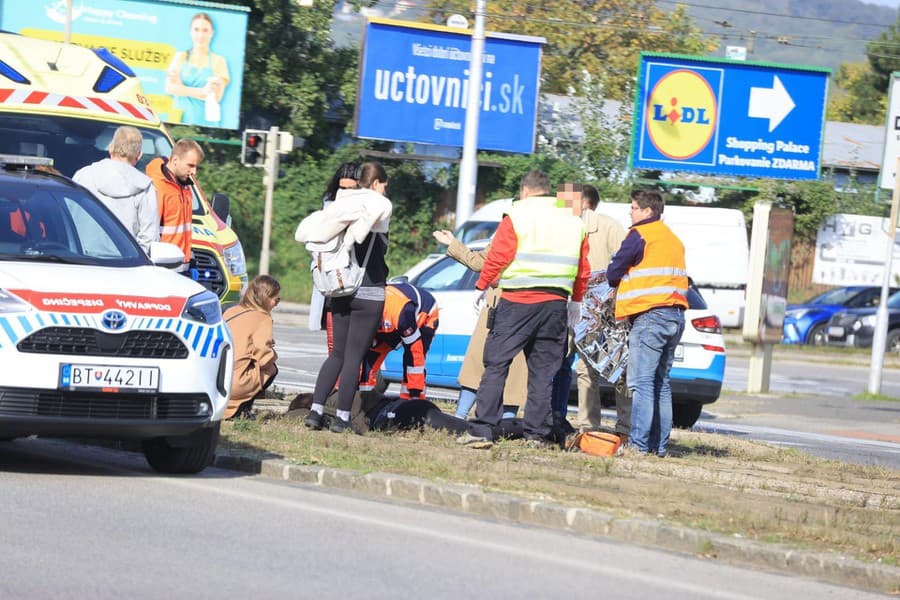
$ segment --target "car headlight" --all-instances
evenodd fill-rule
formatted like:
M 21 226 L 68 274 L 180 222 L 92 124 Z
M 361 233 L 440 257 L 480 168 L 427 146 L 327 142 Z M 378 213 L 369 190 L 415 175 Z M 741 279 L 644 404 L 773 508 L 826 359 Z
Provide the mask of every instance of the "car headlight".
M 221 309 L 218 297 L 213 293 L 205 289 L 204 291 L 189 298 L 181 316 L 186 319 L 203 323 L 209 325 L 213 325 L 219 323 L 222 319 Z
M 2 289 L 0 289 L 0 314 L 22 312 L 27 312 L 33 310 L 31 305 L 14 295 L 9 293 Z
M 874 327 L 876 322 L 876 315 L 867 315 L 855 321 L 853 327 L 855 331 L 863 326 Z
M 241 243 L 239 241 L 223 250 L 223 257 L 228 268 L 232 275 L 241 275 L 247 273 L 245 257 Z

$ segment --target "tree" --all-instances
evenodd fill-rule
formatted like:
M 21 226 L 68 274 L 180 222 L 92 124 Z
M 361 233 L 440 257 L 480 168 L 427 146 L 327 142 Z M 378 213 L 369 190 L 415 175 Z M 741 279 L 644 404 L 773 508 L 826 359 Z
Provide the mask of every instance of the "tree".
M 551 119 L 539 126 L 538 151 L 553 157 L 574 168 L 579 172 L 578 181 L 595 185 L 603 199 L 628 198 L 625 188 L 631 187 L 626 177 L 631 136 L 633 105 L 629 101 L 617 102 L 606 99 L 605 75 L 596 78 L 584 72 L 577 95 L 568 95 L 568 111 L 563 107 L 553 110 Z M 631 97 L 633 85 L 628 84 L 624 92 Z
M 855 123 L 883 124 L 886 110 L 886 92 L 878 89 L 878 77 L 872 70 L 868 63 L 843 63 L 835 75 L 834 80 L 839 89 L 831 95 L 828 106 L 827 117 L 832 120 Z
M 486 21 L 487 30 L 545 37 L 547 42 L 542 59 L 542 92 L 566 94 L 577 90 L 585 72 L 598 76 L 605 73 L 608 98 L 625 99 L 629 84 L 635 77 L 639 53 L 645 49 L 690 54 L 706 54 L 712 47 L 693 24 L 684 7 L 679 7 L 670 15 L 656 8 L 654 0 L 584 0 L 580 2 L 533 2 L 529 0 L 491 0 Z M 434 0 L 426 16 L 432 22 L 443 22 L 449 13 L 469 13 L 470 0 Z
M 842 64 L 834 78 L 841 91 L 834 95 L 829 103 L 828 118 L 850 122 L 876 124 L 882 124 L 885 118 L 887 95 L 892 73 L 900 70 L 900 14 L 898 20 L 867 45 L 867 63 Z
M 308 6 L 302 6 L 295 0 L 230 0 L 225 3 L 250 7 L 243 77 L 241 112 L 242 127 L 268 129 L 272 124 L 305 139 L 307 152 L 330 148 L 352 116 L 357 77 L 357 50 L 350 48 L 336 48 L 330 37 L 330 28 L 337 0 L 317 0 Z M 354 6 L 370 6 L 376 0 L 355 0 Z

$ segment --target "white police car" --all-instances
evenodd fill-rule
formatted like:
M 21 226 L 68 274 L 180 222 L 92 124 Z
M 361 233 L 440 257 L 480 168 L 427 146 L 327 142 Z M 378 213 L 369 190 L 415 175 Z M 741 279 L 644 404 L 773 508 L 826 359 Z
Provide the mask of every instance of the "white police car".
M 141 440 L 144 453 L 151 466 L 158 471 L 184 473 L 200 471 L 213 461 L 221 418 L 227 403 L 232 373 L 231 334 L 222 320 L 218 298 L 199 284 L 162 266 L 177 266 L 183 258 L 180 250 L 170 244 L 154 243 L 149 259 L 114 215 L 91 194 L 65 177 L 35 169 L 36 159 L 0 156 L 0 365 L 0 440 L 35 434 L 53 436 L 83 436 Z
M 431 254 L 400 277 L 413 284 L 428 290 L 434 295 L 440 308 L 440 324 L 426 359 L 427 383 L 431 385 L 458 388 L 457 377 L 478 315 L 473 305 L 477 294 L 474 287 L 479 275 L 444 254 Z M 678 347 L 670 377 L 673 395 L 673 421 L 676 426 L 690 428 L 699 418 L 703 405 L 715 402 L 720 396 L 725 367 L 725 343 L 719 318 L 709 310 L 699 291 L 692 285 L 688 295 L 690 307 L 685 312 L 685 329 Z M 381 373 L 386 381 L 399 381 L 402 377 L 402 355 L 396 351 L 387 356 Z M 612 405 L 614 401 L 614 390 L 610 385 L 601 390 L 605 404 Z M 482 240 L 468 245 L 473 249 L 482 249 L 488 241 Z

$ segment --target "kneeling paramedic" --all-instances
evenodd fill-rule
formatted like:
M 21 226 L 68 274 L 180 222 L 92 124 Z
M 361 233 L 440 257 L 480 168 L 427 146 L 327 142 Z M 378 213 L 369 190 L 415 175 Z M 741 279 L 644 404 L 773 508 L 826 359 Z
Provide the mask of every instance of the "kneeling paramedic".
M 377 374 L 388 353 L 402 344 L 404 349 L 403 358 L 404 371 L 400 399 L 425 399 L 426 356 L 438 326 L 439 311 L 435 298 L 427 291 L 407 283 L 387 284 L 382 320 L 372 344 L 364 359 L 360 380 L 360 391 L 372 391 L 375 387 Z

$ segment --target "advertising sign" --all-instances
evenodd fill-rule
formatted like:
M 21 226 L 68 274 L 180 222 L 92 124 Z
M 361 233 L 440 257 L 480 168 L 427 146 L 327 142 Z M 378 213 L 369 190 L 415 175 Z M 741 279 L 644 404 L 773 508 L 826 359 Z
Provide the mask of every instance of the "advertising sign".
M 884 263 L 889 237 L 887 232 L 890 219 L 881 217 L 847 214 L 836 214 L 827 218 L 818 230 L 814 263 L 813 282 L 818 284 L 837 285 L 882 285 L 884 274 Z M 894 235 L 891 285 L 895 285 L 900 279 L 900 240 Z
M 641 57 L 635 105 L 634 133 L 631 163 L 633 168 L 698 172 L 717 175 L 793 179 L 816 179 L 819 175 L 829 70 L 810 67 L 782 66 L 722 59 L 704 59 L 675 55 L 644 53 Z
M 463 147 L 470 58 L 471 32 L 440 26 L 428 26 L 384 19 L 370 19 L 367 24 L 362 52 L 355 124 L 357 137 Z M 478 142 L 478 149 L 528 153 L 533 152 L 538 97 L 542 38 L 488 33 L 485 41 Z
M 896 164 L 897 158 L 900 154 L 900 73 L 894 72 L 891 77 L 891 81 L 889 89 L 887 119 L 885 130 L 884 150 L 880 175 L 880 187 L 886 189 L 893 190 L 896 182 Z
M 248 7 L 199 2 L 184 3 L 135 0 L 72 0 L 71 43 L 93 48 L 105 47 L 131 67 L 140 80 L 155 112 L 166 122 L 230 129 L 238 129 Z M 36 38 L 64 41 L 67 3 L 56 0 L 6 0 L 0 4 L 0 28 Z

